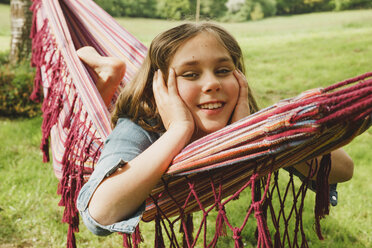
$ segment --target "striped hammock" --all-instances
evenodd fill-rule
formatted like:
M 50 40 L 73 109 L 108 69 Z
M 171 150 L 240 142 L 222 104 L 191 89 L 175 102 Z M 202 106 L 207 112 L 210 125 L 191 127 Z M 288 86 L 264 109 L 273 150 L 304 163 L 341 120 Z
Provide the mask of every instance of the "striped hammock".
M 297 192 L 293 191 L 290 212 L 286 214 L 282 207 L 288 194 L 294 186 L 292 174 L 283 197 L 279 197 L 280 208 L 276 209 L 272 203 L 279 191 L 278 178 L 278 169 L 306 161 L 325 154 L 344 145 L 371 126 L 372 100 L 372 73 L 368 73 L 325 88 L 310 90 L 296 97 L 282 101 L 190 144 L 174 159 L 168 170 L 147 200 L 143 221 L 155 221 L 155 247 L 165 247 L 165 243 L 172 247 L 187 246 L 216 247 L 219 238 L 229 232 L 236 247 L 244 246 L 242 234 L 250 215 L 254 215 L 257 221 L 257 247 L 278 247 L 307 246 L 301 219 L 307 184 L 312 172 L 318 169 L 317 188 L 328 187 L 327 181 L 330 165 L 330 155 L 325 155 L 319 164 L 315 162 L 309 165 L 312 169 Z M 75 205 L 78 192 L 90 176 L 99 157 L 104 140 L 111 131 L 109 113 L 95 86 L 92 71 L 84 66 L 76 54 L 78 48 L 88 45 L 93 46 L 103 55 L 120 57 L 128 66 L 119 91 L 129 82 L 141 64 L 147 51 L 146 47 L 124 29 L 110 16 L 90 0 L 34 0 L 32 7 L 34 13 L 32 34 L 33 42 L 32 64 L 36 67 L 35 89 L 31 97 L 35 100 L 43 100 L 43 115 L 41 148 L 44 154 L 43 161 L 49 161 L 49 145 L 51 149 L 55 175 L 60 181 L 58 192 L 62 195 L 59 205 L 65 207 L 63 221 L 69 224 L 67 247 L 75 247 L 74 232 L 78 232 L 79 216 Z M 252 200 L 246 203 L 247 211 L 242 214 L 242 222 L 236 225 L 230 221 L 226 210 L 228 203 L 237 198 L 245 188 L 251 188 Z M 317 235 L 322 238 L 318 220 L 329 212 L 328 190 L 318 190 L 315 209 Z M 132 236 L 124 235 L 124 246 L 138 246 L 141 240 L 138 228 Z M 207 238 L 207 218 L 215 212 L 215 227 L 212 237 Z M 198 211 L 201 216 L 200 226 L 193 231 L 192 213 Z M 183 241 L 179 241 L 173 227 L 176 223 L 180 223 Z M 288 222 L 291 217 L 296 220 L 293 234 L 289 236 Z M 270 232 L 268 222 L 270 216 L 272 221 Z M 286 224 L 280 225 L 279 220 Z

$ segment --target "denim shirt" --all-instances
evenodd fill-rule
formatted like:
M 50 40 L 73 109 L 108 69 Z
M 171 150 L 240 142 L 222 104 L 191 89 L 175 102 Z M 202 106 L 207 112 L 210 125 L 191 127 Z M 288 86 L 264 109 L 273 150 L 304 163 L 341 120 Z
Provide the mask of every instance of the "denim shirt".
M 137 211 L 129 218 L 110 225 L 102 225 L 100 224 L 92 218 L 88 210 L 88 204 L 95 190 L 105 177 L 107 177 L 113 173 L 119 168 L 125 166 L 130 161 L 140 154 L 148 147 L 158 139 L 160 135 L 157 133 L 149 132 L 127 118 L 121 118 L 112 132 L 107 138 L 98 163 L 88 181 L 82 188 L 77 199 L 77 207 L 84 222 L 88 229 L 96 235 L 105 236 L 114 232 L 131 233 L 133 232 L 141 219 L 142 215 L 145 210 L 145 202 L 141 205 Z

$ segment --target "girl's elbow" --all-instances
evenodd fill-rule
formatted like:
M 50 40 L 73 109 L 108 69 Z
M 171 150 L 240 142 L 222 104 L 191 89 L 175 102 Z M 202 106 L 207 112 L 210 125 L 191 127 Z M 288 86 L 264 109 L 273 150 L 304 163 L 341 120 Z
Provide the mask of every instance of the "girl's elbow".
M 88 208 L 89 213 L 92 218 L 98 223 L 101 225 L 106 226 L 112 224 L 111 222 L 110 224 L 110 218 L 106 215 L 110 212 L 102 211 L 93 204 L 90 204 Z
M 107 202 L 106 199 L 99 198 L 96 194 L 94 194 L 89 204 L 88 205 L 88 210 L 90 215 L 97 223 L 101 225 L 106 226 L 113 224 L 116 222 L 115 216 L 114 214 L 116 213 L 114 208 L 110 205 L 103 202 Z
M 122 207 L 116 207 L 120 204 L 113 204 L 113 205 L 97 203 L 98 202 L 91 201 L 88 207 L 89 213 L 94 220 L 98 223 L 103 226 L 109 226 L 126 219 L 130 217 L 131 215 L 130 209 L 125 207 L 121 205 L 120 206 Z

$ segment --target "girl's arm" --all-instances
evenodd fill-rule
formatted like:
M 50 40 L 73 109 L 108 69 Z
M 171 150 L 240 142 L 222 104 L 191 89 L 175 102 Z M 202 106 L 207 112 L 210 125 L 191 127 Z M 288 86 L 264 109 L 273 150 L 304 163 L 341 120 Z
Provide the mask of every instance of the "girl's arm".
M 135 212 L 147 197 L 165 172 L 174 156 L 178 154 L 185 145 L 189 142 L 194 130 L 194 122 L 191 114 L 186 107 L 178 94 L 174 72 L 172 69 L 169 75 L 168 86 L 165 85 L 161 72 L 157 72 L 154 77 L 153 88 L 156 102 L 165 127 L 168 130 L 155 142 L 142 153 L 104 180 L 98 187 L 94 193 L 88 206 L 90 215 L 99 223 L 103 225 L 108 225 L 119 221 L 125 219 Z
M 182 126 L 173 125 L 158 140 L 142 153 L 103 181 L 98 187 L 93 195 L 89 204 L 89 213 L 97 222 L 103 225 L 108 225 L 119 221 L 125 219 L 133 214 L 148 196 L 153 188 L 166 170 L 172 159 L 186 144 L 190 136 L 188 129 Z
M 354 165 L 352 160 L 350 156 L 341 148 L 331 152 L 331 170 L 329 176 L 329 183 L 332 184 L 347 181 L 351 179 L 353 175 Z M 309 172 L 309 166 L 305 163 L 301 163 L 294 166 L 293 167 L 305 176 L 307 176 Z M 315 158 L 318 160 L 318 164 L 320 163 L 321 157 L 317 157 L 319 158 Z M 317 171 L 312 179 L 311 177 L 312 180 L 315 180 L 317 173 Z

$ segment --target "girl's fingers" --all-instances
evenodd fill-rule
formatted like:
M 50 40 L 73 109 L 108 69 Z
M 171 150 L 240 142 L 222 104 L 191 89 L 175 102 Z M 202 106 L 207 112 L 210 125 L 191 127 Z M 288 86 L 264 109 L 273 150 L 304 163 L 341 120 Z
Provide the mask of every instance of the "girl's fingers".
M 157 74 L 157 79 L 159 87 L 162 91 L 167 92 L 167 86 L 165 84 L 163 77 L 163 75 L 160 69 L 158 69 Z
M 175 72 L 173 68 L 171 68 L 169 69 L 168 82 L 168 89 L 170 94 L 174 95 L 178 95 L 178 89 L 177 91 L 176 81 Z
M 153 90 L 155 98 L 155 100 L 161 100 L 168 92 L 167 88 L 164 82 L 162 74 L 160 70 L 158 70 L 154 73 L 153 82 Z M 157 98 L 159 99 L 156 99 Z
M 170 95 L 178 95 L 178 90 L 177 90 L 175 73 L 173 69 L 170 69 L 169 72 L 167 86 L 163 78 L 163 74 L 162 74 L 161 70 L 157 70 L 154 74 L 153 81 L 153 90 L 158 94 L 163 95 L 161 96 Z
M 158 102 L 158 90 L 159 86 L 158 85 L 158 71 L 155 71 L 154 75 L 153 76 L 153 90 L 155 101 Z
M 232 118 L 232 122 L 238 121 L 239 120 L 244 117 L 248 116 L 250 112 L 248 97 L 248 83 L 243 73 L 241 72 L 238 69 L 233 72 L 238 82 L 239 86 L 239 94 L 238 98 Z
M 240 70 L 236 69 L 234 72 L 234 74 L 237 79 L 241 90 L 240 91 L 240 96 L 244 96 L 242 97 L 248 96 L 248 86 L 247 88 L 248 83 L 244 75 Z

